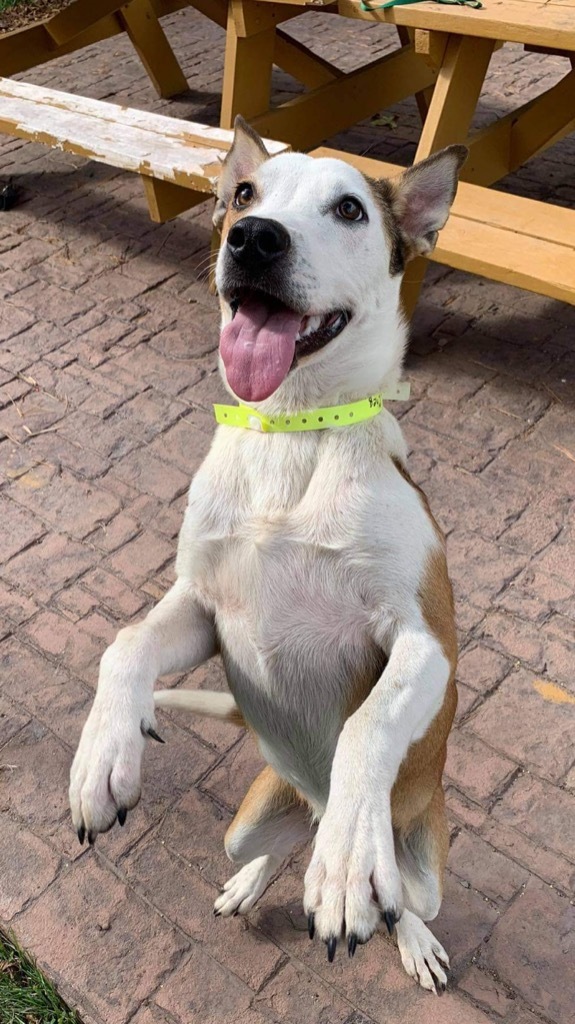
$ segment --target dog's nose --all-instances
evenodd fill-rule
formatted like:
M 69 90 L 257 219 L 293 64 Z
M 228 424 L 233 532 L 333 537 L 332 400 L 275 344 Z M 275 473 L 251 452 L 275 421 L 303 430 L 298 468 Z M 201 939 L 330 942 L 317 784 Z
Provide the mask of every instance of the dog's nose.
M 290 235 L 280 223 L 274 220 L 250 216 L 243 218 L 230 229 L 227 239 L 228 248 L 237 263 L 249 269 L 268 266 L 287 252 L 291 243 Z

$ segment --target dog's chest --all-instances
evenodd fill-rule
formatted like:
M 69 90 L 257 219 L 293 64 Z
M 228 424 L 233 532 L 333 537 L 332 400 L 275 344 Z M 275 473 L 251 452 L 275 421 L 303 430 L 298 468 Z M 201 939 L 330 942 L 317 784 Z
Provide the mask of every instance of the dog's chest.
M 240 671 L 263 689 L 293 686 L 290 680 L 306 677 L 312 683 L 320 663 L 322 674 L 341 677 L 342 667 L 365 660 L 370 615 L 369 582 L 371 557 L 363 548 L 365 510 L 370 501 L 369 491 L 351 467 L 331 457 L 318 459 L 313 443 L 283 456 L 278 445 L 268 460 L 250 458 L 250 452 L 236 452 L 218 472 L 217 482 L 197 478 L 192 488 L 180 549 L 178 571 L 190 575 L 210 612 L 214 615 L 221 642 Z

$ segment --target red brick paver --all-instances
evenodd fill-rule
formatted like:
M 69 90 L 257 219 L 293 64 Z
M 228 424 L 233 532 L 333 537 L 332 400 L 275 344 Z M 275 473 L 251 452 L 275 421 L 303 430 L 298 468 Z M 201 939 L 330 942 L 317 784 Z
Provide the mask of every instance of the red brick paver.
M 572 1023 L 575 760 L 572 749 L 574 698 L 575 312 L 565 305 L 434 267 L 417 314 L 407 369 L 415 398 L 397 409 L 412 451 L 411 467 L 447 533 L 460 623 L 460 704 L 447 765 L 447 798 L 453 835 L 443 906 L 435 928 L 453 958 L 452 981 L 441 1002 L 418 989 L 402 970 L 397 953 L 383 936 L 330 967 L 323 948 L 308 942 L 300 899 L 308 853 L 299 851 L 273 882 L 248 920 L 216 920 L 210 912 L 217 888 L 231 872 L 222 847 L 226 825 L 259 764 L 252 745 L 228 725 L 173 714 L 161 720 L 167 743 L 146 751 L 143 800 L 124 828 L 100 838 L 94 850 L 80 849 L 68 821 L 66 775 L 93 694 L 100 655 L 118 627 L 143 614 L 169 585 L 188 481 L 206 451 L 213 428 L 209 406 L 220 395 L 216 368 L 217 307 L 198 271 L 209 252 L 210 211 L 204 206 L 160 228 L 149 221 L 137 179 L 30 143 L 0 142 L 0 177 L 12 175 L 23 190 L 23 203 L 0 218 L 0 470 L 0 920 L 13 928 L 89 1024 L 483 1024 Z M 191 89 L 175 102 L 158 101 L 128 41 L 120 37 L 28 73 L 29 81 L 217 124 L 224 34 L 188 9 L 165 21 Z M 550 85 L 566 71 L 566 61 L 507 47 L 496 54 L 476 122 L 479 126 Z M 310 14 L 290 28 L 346 69 L 394 46 L 393 30 Z M 575 142 L 567 139 L 501 185 L 523 194 L 573 205 Z M 419 128 L 415 103 L 398 106 L 396 127 L 360 125 L 332 142 L 408 164 Z M 193 674 L 197 686 L 223 687 L 220 669 L 211 663 Z M 295 92 L 295 83 L 275 71 L 276 94 Z

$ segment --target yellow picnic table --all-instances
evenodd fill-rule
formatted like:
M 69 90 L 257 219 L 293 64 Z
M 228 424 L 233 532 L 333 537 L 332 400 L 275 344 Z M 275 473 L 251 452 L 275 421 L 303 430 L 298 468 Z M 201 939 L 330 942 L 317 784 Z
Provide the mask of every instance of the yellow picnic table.
M 10 75 L 119 32 L 127 31 L 160 95 L 169 96 L 186 89 L 186 81 L 158 19 L 189 5 L 227 29 L 220 127 L 231 128 L 236 113 L 242 113 L 262 135 L 320 155 L 326 150 L 316 148 L 323 140 L 414 94 L 423 120 L 416 161 L 453 142 L 466 142 L 470 150 L 452 215 L 431 258 L 445 264 L 575 303 L 575 211 L 489 189 L 491 185 L 575 129 L 575 0 L 483 0 L 483 9 L 427 2 L 366 11 L 359 0 L 127 0 L 75 0 L 65 11 L 26 31 L 0 36 L 0 75 Z M 565 57 L 565 76 L 546 92 L 470 136 L 469 130 L 493 52 L 507 41 Z M 309 10 L 328 15 L 396 25 L 398 49 L 346 74 L 288 35 L 282 25 Z M 270 96 L 272 67 L 277 64 L 304 84 L 305 92 L 272 108 Z M 394 176 L 401 167 L 338 151 L 337 155 L 375 176 Z M 404 285 L 406 309 L 414 308 L 426 261 L 414 261 Z M 183 210 L 194 201 L 170 184 L 169 201 L 159 219 Z
M 327 151 L 314 149 L 318 142 L 415 93 L 423 120 L 416 161 L 451 143 L 465 142 L 471 149 L 453 211 L 433 256 L 434 260 L 575 303 L 575 211 L 487 188 L 575 129 L 575 0 L 484 0 L 482 9 L 429 2 L 365 11 L 359 0 L 229 0 L 221 126 L 230 126 L 236 113 L 241 111 L 261 134 L 319 154 Z M 310 88 L 301 95 L 270 110 L 271 67 L 278 54 L 279 24 L 309 9 L 348 18 L 394 24 L 398 31 L 398 50 L 346 75 L 300 46 L 299 67 L 294 59 L 291 71 Z M 565 76 L 546 92 L 472 135 L 468 132 L 494 51 L 506 42 L 521 43 L 527 48 L 565 56 Z M 394 176 L 401 168 L 338 151 L 337 155 L 370 174 Z M 414 307 L 425 266 L 424 260 L 412 263 L 403 291 L 408 311 Z

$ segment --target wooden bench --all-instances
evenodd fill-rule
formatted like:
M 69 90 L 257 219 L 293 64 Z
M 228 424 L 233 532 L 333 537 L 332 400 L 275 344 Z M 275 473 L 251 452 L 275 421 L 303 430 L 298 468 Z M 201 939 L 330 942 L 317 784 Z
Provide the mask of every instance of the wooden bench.
M 141 175 L 151 218 L 158 223 L 168 220 L 212 196 L 222 160 L 232 144 L 233 132 L 69 94 L 14 80 L 0 78 L 0 132 L 38 143 Z M 266 140 L 269 153 L 275 154 L 290 148 L 284 144 Z
M 232 132 L 42 88 L 15 80 L 0 79 L 0 132 L 40 143 L 141 175 L 151 217 L 156 223 L 168 220 L 213 195 L 222 157 L 232 144 Z M 450 219 L 431 258 L 435 261 L 575 304 L 575 211 L 461 182 Z M 337 156 L 375 177 L 394 177 L 402 171 L 397 165 L 324 148 L 311 151 L 313 156 Z M 285 144 L 266 140 L 267 149 L 274 154 L 289 148 Z
M 575 304 L 575 211 L 466 183 L 461 181 L 447 226 L 440 233 L 438 243 L 430 259 L 436 262 Z M 374 177 L 396 177 L 403 169 L 394 164 L 325 148 L 313 150 L 312 155 L 338 157 Z

